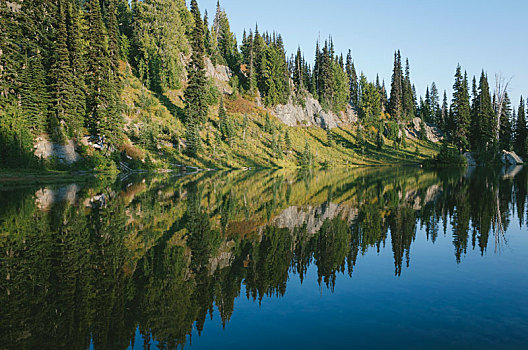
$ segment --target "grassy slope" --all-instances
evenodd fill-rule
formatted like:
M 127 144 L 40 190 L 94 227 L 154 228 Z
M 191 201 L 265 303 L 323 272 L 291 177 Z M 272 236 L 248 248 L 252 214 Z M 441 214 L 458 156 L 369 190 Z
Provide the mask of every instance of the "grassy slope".
M 149 92 L 131 73 L 129 69 L 125 69 L 124 79 L 125 85 L 122 98 L 126 106 L 125 111 L 127 123 L 126 131 L 131 141 L 125 148 L 130 156 L 144 160 L 148 155 L 158 167 L 169 168 L 175 164 L 182 164 L 206 168 L 228 168 L 297 167 L 307 140 L 314 158 L 315 166 L 351 166 L 414 163 L 418 163 L 438 152 L 438 145 L 416 140 L 407 140 L 407 148 L 399 150 L 394 149 L 391 141 L 385 139 L 385 146 L 381 151 L 377 150 L 373 138 L 369 140 L 366 148 L 363 152 L 356 147 L 355 126 L 347 126 L 332 130 L 336 145 L 329 148 L 326 130 L 316 127 L 288 127 L 272 115 L 271 121 L 277 137 L 282 139 L 281 146 L 283 150 L 282 160 L 271 150 L 272 134 L 263 131 L 266 111 L 243 97 L 226 96 L 225 105 L 236 129 L 236 136 L 230 145 L 223 141 L 217 141 L 218 106 L 211 106 L 208 121 L 202 129 L 203 150 L 198 158 L 190 158 L 178 151 L 177 140 L 181 140 L 182 150 L 185 129 L 181 121 L 183 113 L 182 91 L 170 91 L 162 95 Z M 159 135 L 156 147 L 144 140 L 149 132 Z M 284 138 L 288 129 L 292 146 L 292 150 L 286 150 Z M 248 115 L 249 121 L 244 140 L 242 127 L 244 114 Z

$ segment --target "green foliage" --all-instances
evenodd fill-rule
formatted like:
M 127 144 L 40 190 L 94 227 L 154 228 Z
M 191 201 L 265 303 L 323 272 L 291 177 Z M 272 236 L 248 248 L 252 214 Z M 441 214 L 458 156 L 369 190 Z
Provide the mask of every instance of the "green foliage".
M 306 142 L 304 148 L 304 150 L 301 155 L 300 163 L 301 167 L 307 168 L 308 167 L 312 167 L 313 165 L 313 156 L 309 146 L 308 142 Z
M 161 0 L 146 0 L 134 2 L 134 21 L 135 37 L 137 45 L 135 54 L 132 59 L 139 76 L 153 91 L 160 92 L 181 87 L 184 69 L 180 56 L 189 52 L 189 45 L 185 34 L 186 28 L 184 20 L 187 9 L 184 0 L 165 1 Z
M 15 103 L 4 106 L 0 111 L 0 167 L 4 168 L 27 167 L 36 167 L 38 163 L 35 157 L 32 153 L 33 149 L 33 138 L 22 111 Z
M 431 167 L 465 166 L 467 162 L 465 158 L 459 151 L 454 148 L 449 147 L 448 143 L 444 141 L 442 144 L 442 147 L 438 155 L 431 160 L 429 160 L 424 164 Z
M 376 138 L 376 146 L 378 150 L 382 150 L 385 144 L 384 137 L 382 131 L 382 125 L 379 126 Z

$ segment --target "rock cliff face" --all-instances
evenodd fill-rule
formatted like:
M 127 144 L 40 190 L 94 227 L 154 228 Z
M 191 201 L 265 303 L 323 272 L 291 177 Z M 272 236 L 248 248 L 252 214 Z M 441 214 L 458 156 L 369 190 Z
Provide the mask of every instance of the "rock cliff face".
M 352 108 L 349 105 L 346 112 L 342 112 L 337 115 L 331 112 L 325 112 L 317 100 L 308 94 L 303 101 L 304 107 L 293 102 L 291 98 L 289 104 L 276 106 L 273 111 L 276 116 L 284 123 L 289 126 L 317 126 L 325 128 L 335 128 L 343 124 L 349 124 L 357 121 L 357 117 Z
M 209 58 L 206 58 L 206 76 L 223 82 L 229 82 L 230 78 L 232 77 L 232 73 L 228 67 L 223 65 L 217 65 L 215 66 Z
M 75 144 L 73 140 L 69 140 L 65 145 L 58 144 L 51 142 L 46 136 L 42 136 L 37 138 L 34 148 L 34 152 L 35 156 L 45 159 L 49 159 L 54 156 L 59 162 L 69 164 L 75 163 L 81 159 L 75 148 Z
M 409 126 L 405 130 L 406 137 L 412 139 L 416 139 L 420 137 L 422 125 L 421 127 L 421 118 L 414 118 Z M 440 142 L 443 138 L 443 134 L 441 130 L 436 126 L 426 123 L 425 124 L 426 136 L 428 140 L 434 143 Z

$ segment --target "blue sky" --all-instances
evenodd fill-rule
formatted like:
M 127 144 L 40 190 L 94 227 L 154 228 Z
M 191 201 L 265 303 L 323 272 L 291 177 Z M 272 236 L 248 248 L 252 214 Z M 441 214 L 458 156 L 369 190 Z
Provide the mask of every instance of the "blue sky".
M 313 60 L 315 41 L 319 37 L 323 40 L 332 34 L 337 51 L 345 53 L 351 48 L 357 69 L 364 72 L 370 80 L 374 80 L 377 72 L 389 86 L 393 62 L 393 51 L 400 49 L 403 57 L 409 57 L 411 68 L 411 77 L 419 95 L 424 95 L 426 86 L 434 80 L 440 90 L 446 89 L 450 95 L 456 65 L 460 63 L 470 76 L 479 75 L 483 68 L 487 73 L 493 87 L 495 73 L 500 73 L 509 78 L 513 77 L 509 89 L 514 105 L 518 104 L 520 95 L 528 95 L 528 5 L 528 1 L 520 0 L 327 0 L 262 0 L 258 1 L 224 0 L 220 3 L 227 13 L 233 30 L 240 42 L 244 28 L 253 28 L 258 21 L 260 30 L 275 30 L 282 34 L 289 55 L 300 45 L 309 61 Z M 215 13 L 216 0 L 198 0 L 201 11 L 208 10 L 211 20 Z

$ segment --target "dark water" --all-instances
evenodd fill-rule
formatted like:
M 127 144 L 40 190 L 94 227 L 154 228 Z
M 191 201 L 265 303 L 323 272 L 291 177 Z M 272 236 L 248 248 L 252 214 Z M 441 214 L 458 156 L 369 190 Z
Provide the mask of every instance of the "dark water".
M 326 348 L 389 349 L 528 349 L 528 230 L 525 222 L 528 174 L 524 169 L 432 172 L 410 168 L 298 172 L 283 171 L 204 173 L 182 177 L 168 176 L 146 178 L 100 179 L 90 184 L 41 187 L 0 187 L 0 349 L 172 349 L 182 347 L 193 349 L 319 349 Z

